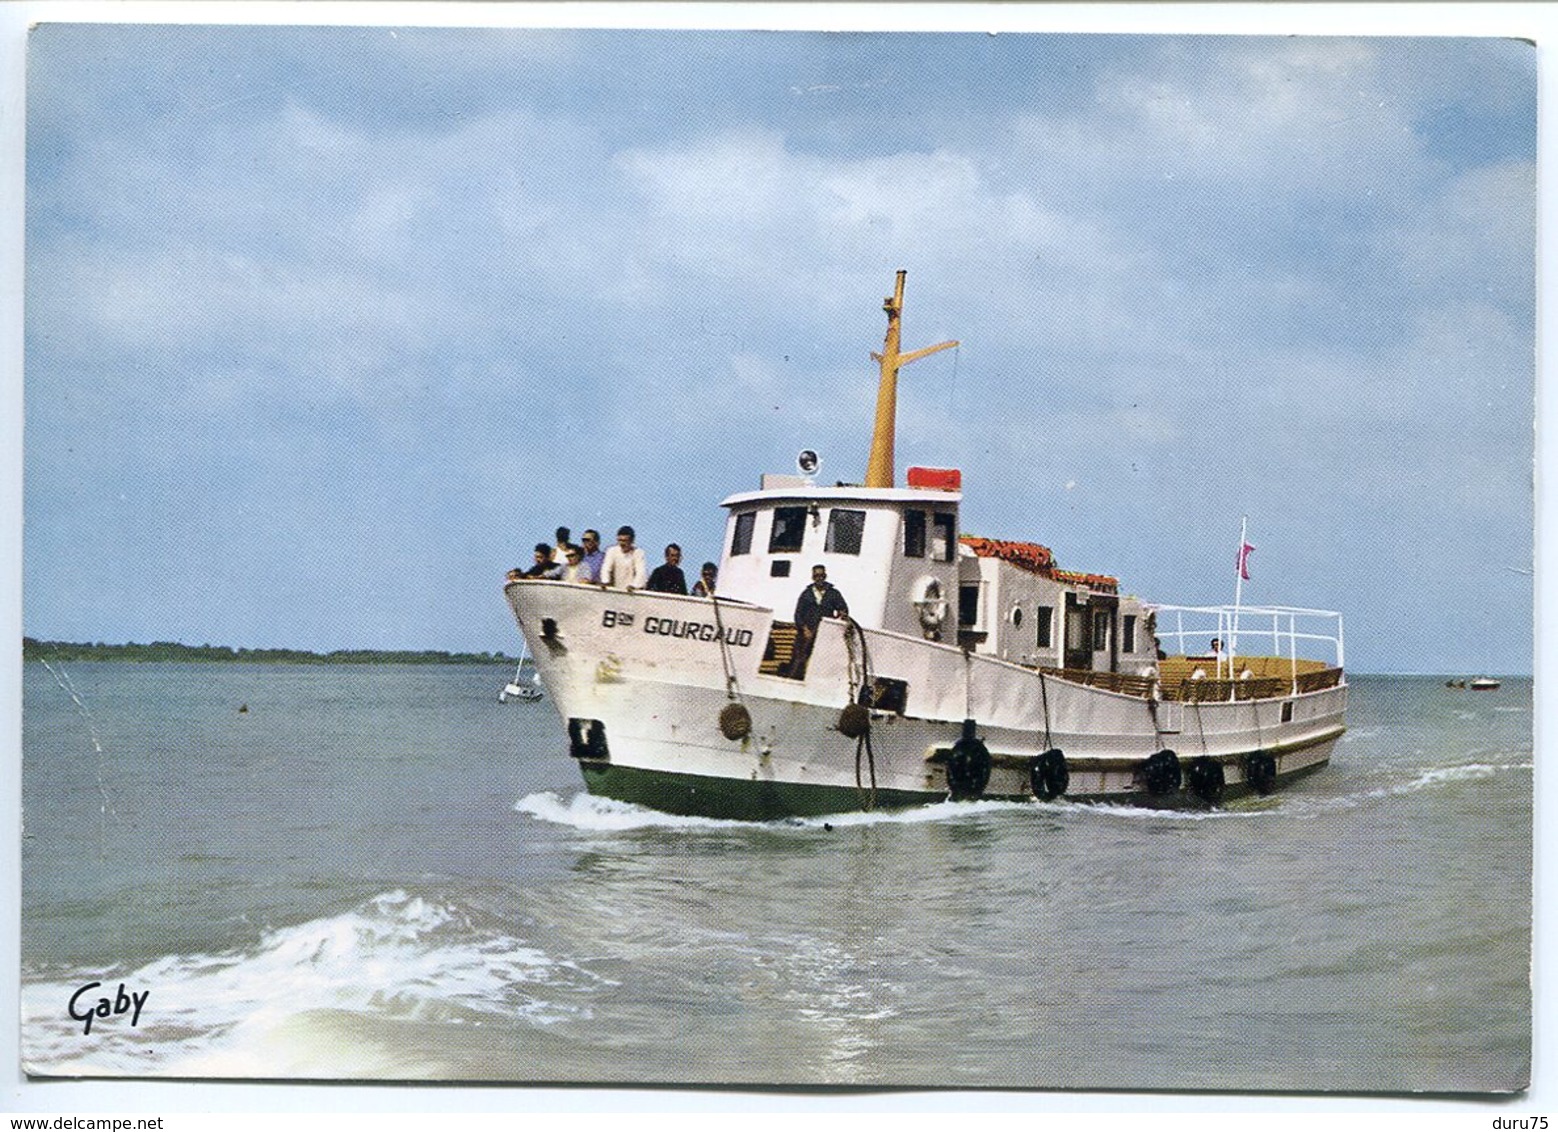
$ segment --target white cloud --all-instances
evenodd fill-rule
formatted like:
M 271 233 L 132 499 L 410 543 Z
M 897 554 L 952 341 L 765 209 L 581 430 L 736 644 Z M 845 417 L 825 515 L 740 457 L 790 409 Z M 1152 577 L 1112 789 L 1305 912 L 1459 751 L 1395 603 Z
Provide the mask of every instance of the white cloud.
M 526 484 L 557 513 L 641 509 L 664 529 L 715 497 L 788 465 L 801 443 L 823 449 L 830 477 L 854 479 L 865 462 L 885 295 L 899 266 L 911 271 L 906 347 L 957 337 L 964 345 L 906 370 L 900 394 L 899 462 L 958 463 L 969 473 L 971 517 L 1015 537 L 1054 537 L 1015 525 L 1094 507 L 1057 546 L 1065 559 L 1130 573 L 1168 570 L 1155 548 L 1183 537 L 1187 504 L 1210 522 L 1221 509 L 1281 510 L 1291 523 L 1376 532 L 1469 527 L 1493 515 L 1518 532 L 1530 494 L 1510 486 L 1525 451 L 1517 417 L 1530 390 L 1534 170 L 1528 160 L 1451 160 L 1420 128 L 1425 103 L 1469 94 L 1387 43 L 1346 41 L 1157 41 L 1052 99 L 1053 76 L 1011 78 L 995 113 L 952 121 L 931 77 L 898 142 L 846 139 L 808 99 L 777 112 L 749 91 L 733 92 L 717 125 L 685 112 L 697 89 L 652 128 L 624 130 L 583 71 L 595 57 L 587 42 L 562 36 L 523 56 L 489 45 L 467 59 L 446 40 L 419 46 L 396 104 L 368 103 L 345 77 L 335 89 L 288 79 L 284 95 L 231 102 L 233 92 L 275 90 L 278 77 L 254 74 L 107 129 L 73 93 L 44 118 L 31 194 L 29 418 L 29 472 L 84 466 L 65 453 L 78 433 L 207 461 L 192 474 L 245 470 L 255 491 L 284 493 L 344 460 L 376 470 L 307 512 L 320 527 L 366 503 L 426 542 L 427 509 L 490 525 L 492 503 L 428 504 Z M 46 484 L 35 511 L 92 540 L 94 515 Z M 527 76 L 577 73 L 585 103 L 526 101 Z M 300 439 L 287 412 L 333 421 Z M 1345 581 L 1348 564 L 1331 555 L 1313 577 Z M 249 438 L 228 465 L 220 436 Z M 143 503 L 141 525 L 167 520 Z

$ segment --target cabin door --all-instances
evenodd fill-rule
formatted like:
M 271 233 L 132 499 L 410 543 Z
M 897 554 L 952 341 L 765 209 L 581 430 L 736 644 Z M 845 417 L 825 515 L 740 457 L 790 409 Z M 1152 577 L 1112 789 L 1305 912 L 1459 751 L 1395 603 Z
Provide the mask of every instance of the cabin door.
M 1090 670 L 1092 666 L 1093 650 L 1091 623 L 1088 607 L 1078 603 L 1075 593 L 1068 592 L 1065 597 L 1064 668 Z
M 1118 626 L 1118 598 L 1094 594 L 1090 600 L 1092 612 L 1092 647 L 1097 651 L 1108 650 L 1108 672 L 1118 672 L 1119 645 L 1117 632 Z

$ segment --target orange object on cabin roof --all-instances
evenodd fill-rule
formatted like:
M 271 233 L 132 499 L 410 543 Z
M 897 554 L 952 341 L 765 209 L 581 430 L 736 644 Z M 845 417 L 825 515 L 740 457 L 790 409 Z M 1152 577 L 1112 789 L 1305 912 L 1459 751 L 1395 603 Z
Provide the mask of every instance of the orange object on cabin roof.
M 959 469 L 949 469 L 918 467 L 909 467 L 906 474 L 908 487 L 949 491 L 959 491 L 961 487 L 961 473 Z

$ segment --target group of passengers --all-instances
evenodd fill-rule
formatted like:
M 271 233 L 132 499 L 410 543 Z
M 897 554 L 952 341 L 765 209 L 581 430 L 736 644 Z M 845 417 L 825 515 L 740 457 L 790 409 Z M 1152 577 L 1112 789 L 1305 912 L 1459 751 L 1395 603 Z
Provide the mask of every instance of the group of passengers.
M 572 542 L 570 528 L 560 527 L 555 532 L 556 544 L 538 543 L 534 549 L 534 564 L 528 569 L 513 568 L 505 578 L 509 581 L 524 579 L 556 580 L 630 590 L 643 589 L 649 591 L 689 595 L 689 588 L 681 566 L 682 550 L 674 542 L 665 548 L 665 562 L 650 572 L 644 550 L 635 544 L 636 533 L 630 525 L 618 528 L 615 545 L 603 551 L 600 546 L 600 534 L 592 529 L 584 531 L 579 545 Z M 692 596 L 714 596 L 718 570 L 713 562 L 705 562 L 690 592 Z
M 534 564 L 528 569 L 514 568 L 507 573 L 506 581 L 528 579 L 553 580 L 621 589 L 689 595 L 689 589 L 681 566 L 682 552 L 679 544 L 667 544 L 664 563 L 648 572 L 645 551 L 635 544 L 635 530 L 626 524 L 618 529 L 615 545 L 602 552 L 598 531 L 585 530 L 580 544 L 573 544 L 569 528 L 557 528 L 555 545 L 539 542 L 534 549 Z M 826 618 L 848 618 L 848 606 L 841 593 L 828 581 L 825 566 L 814 565 L 811 584 L 800 592 L 793 620 L 797 631 L 792 653 L 781 674 L 802 679 L 815 642 L 818 624 Z M 690 592 L 692 596 L 714 597 L 718 569 L 713 562 L 705 562 Z

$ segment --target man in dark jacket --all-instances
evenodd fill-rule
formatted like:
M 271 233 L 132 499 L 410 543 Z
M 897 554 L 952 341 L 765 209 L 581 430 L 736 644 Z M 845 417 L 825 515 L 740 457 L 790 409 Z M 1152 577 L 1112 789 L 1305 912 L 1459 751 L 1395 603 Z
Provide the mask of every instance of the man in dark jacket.
M 788 674 L 795 679 L 803 678 L 809 657 L 814 646 L 817 627 L 821 620 L 829 617 L 840 618 L 848 616 L 848 606 L 841 593 L 827 581 L 826 570 L 821 564 L 812 568 L 812 583 L 803 590 L 797 602 L 794 618 L 797 634 Z
M 680 567 L 682 554 L 680 546 L 674 543 L 667 546 L 665 552 L 665 563 L 654 570 L 649 576 L 646 588 L 651 591 L 680 594 L 685 596 L 688 592 L 684 574 Z

